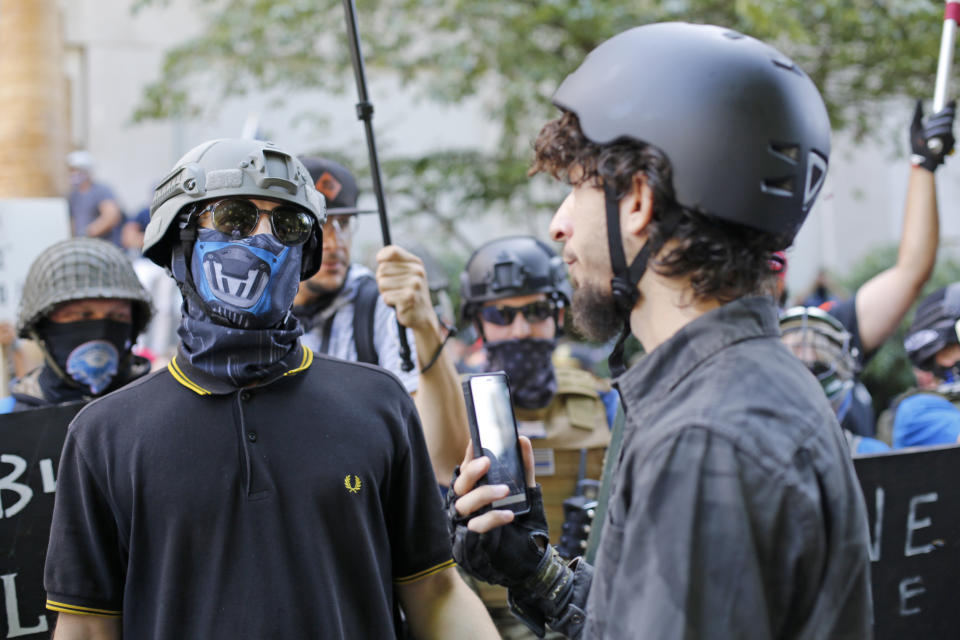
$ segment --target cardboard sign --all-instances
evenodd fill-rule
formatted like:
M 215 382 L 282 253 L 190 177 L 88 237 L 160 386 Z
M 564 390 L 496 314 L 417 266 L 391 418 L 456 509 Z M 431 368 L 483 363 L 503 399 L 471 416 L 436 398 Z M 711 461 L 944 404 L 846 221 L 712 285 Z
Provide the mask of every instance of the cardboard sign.
M 951 445 L 880 454 L 854 458 L 854 464 L 866 500 L 871 536 L 872 581 L 876 640 L 908 638 L 956 638 L 960 632 L 960 607 L 956 601 L 960 588 L 960 446 Z
M 16 322 L 17 309 L 22 293 L 23 284 L 30 266 L 38 255 L 48 246 L 71 237 L 67 200 L 60 198 L 37 198 L 33 199 L 0 199 L 0 321 Z
M 0 589 L 3 593 L 3 605 L 0 609 L 0 638 L 48 638 L 54 619 L 52 613 L 45 609 L 46 596 L 43 586 L 43 569 L 53 509 L 56 474 L 67 426 L 84 403 L 75 403 L 54 407 L 0 415 Z

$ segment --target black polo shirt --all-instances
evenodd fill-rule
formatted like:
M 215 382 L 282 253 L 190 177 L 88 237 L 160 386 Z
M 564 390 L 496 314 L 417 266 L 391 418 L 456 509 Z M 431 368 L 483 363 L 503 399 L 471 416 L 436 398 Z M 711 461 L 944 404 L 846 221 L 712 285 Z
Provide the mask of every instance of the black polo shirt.
M 425 577 L 452 565 L 446 526 L 415 407 L 395 376 L 376 367 L 327 358 L 298 348 L 291 356 L 289 370 L 267 384 L 237 390 L 190 367 L 181 354 L 166 368 L 87 405 L 72 422 L 64 446 L 45 574 L 49 608 L 61 611 L 123 617 L 123 637 L 140 639 L 229 638 L 393 638 L 394 585 Z

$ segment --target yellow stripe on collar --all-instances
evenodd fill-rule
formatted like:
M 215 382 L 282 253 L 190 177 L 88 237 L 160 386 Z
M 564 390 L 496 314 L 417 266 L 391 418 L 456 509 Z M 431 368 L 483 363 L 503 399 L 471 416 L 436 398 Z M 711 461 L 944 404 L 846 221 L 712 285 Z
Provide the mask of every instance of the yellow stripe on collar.
M 302 345 L 302 360 L 300 366 L 299 366 L 284 373 L 283 375 L 286 376 L 292 375 L 300 372 L 310 367 L 314 358 L 313 352 L 309 347 Z
M 201 396 L 206 395 L 211 395 L 212 392 L 196 384 L 187 377 L 179 367 L 176 361 L 176 356 L 174 356 L 168 364 L 168 369 L 175 380 L 187 388 Z

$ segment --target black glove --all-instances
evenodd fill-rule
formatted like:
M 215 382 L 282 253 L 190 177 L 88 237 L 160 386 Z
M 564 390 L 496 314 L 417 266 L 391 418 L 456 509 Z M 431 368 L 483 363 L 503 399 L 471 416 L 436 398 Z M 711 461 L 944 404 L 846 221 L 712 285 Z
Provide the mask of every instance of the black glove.
M 462 517 L 456 511 L 455 502 L 458 498 L 452 488 L 459 474 L 458 466 L 445 499 L 449 522 L 449 528 L 455 561 L 470 575 L 486 582 L 510 587 L 519 585 L 536 573 L 541 560 L 547 549 L 549 540 L 540 487 L 526 488 L 527 500 L 531 510 L 525 514 L 517 515 L 512 522 L 482 534 L 475 533 L 467 528 L 467 520 L 478 514 Z
M 944 162 L 944 158 L 953 151 L 955 140 L 952 129 L 955 114 L 956 100 L 951 100 L 944 109 L 930 116 L 924 125 L 923 116 L 922 101 L 918 100 L 910 130 L 910 136 L 912 153 L 911 162 L 916 165 L 921 166 L 932 172 Z M 941 145 L 937 152 L 929 148 L 928 143 L 933 138 L 939 138 Z

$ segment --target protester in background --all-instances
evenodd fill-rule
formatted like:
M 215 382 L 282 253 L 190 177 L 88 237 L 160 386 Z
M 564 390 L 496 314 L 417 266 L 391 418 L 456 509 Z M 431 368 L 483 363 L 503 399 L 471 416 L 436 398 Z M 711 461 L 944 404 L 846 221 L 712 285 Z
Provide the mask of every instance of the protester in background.
M 823 302 L 820 307 L 839 320 L 851 338 L 851 348 L 857 355 L 857 369 L 862 370 L 885 341 L 892 336 L 913 304 L 932 273 L 939 241 L 939 225 L 935 172 L 955 146 L 952 130 L 955 113 L 955 102 L 951 102 L 945 109 L 924 121 L 921 102 L 918 100 L 909 131 L 912 151 L 902 231 L 896 264 L 866 281 L 848 300 Z M 876 434 L 875 416 L 871 397 L 865 386 L 857 378 L 849 410 L 841 421 L 844 428 L 856 435 L 872 437 Z M 927 143 L 933 138 L 939 138 L 943 146 L 937 151 L 932 150 Z
M 123 247 L 132 250 L 140 251 L 143 245 L 144 233 L 149 222 L 150 216 L 150 211 L 149 207 L 144 207 L 131 218 L 125 221 L 122 227 L 121 242 Z
M 852 337 L 838 320 L 826 312 L 816 307 L 793 307 L 780 316 L 780 329 L 782 333 L 782 340 L 816 377 L 828 399 L 838 419 L 841 423 L 852 405 L 857 373 L 859 372 L 858 353 L 852 343 Z M 844 428 L 844 434 L 847 438 L 851 453 L 866 454 L 891 450 L 890 446 L 877 439 L 856 434 Z
M 144 358 L 132 354 L 131 349 L 151 318 L 150 297 L 140 283 L 129 261 L 117 247 L 103 240 L 88 238 L 73 238 L 55 244 L 43 251 L 33 262 L 26 278 L 19 310 L 18 329 L 20 337 L 33 339 L 42 349 L 45 359 L 44 364 L 14 381 L 10 390 L 15 403 L 11 409 L 15 411 L 38 408 L 73 401 L 88 401 L 121 387 L 149 371 L 149 364 Z
M 490 461 L 465 457 L 448 498 L 455 556 L 462 569 L 508 587 L 515 610 L 534 627 L 548 626 L 574 638 L 869 638 L 872 624 L 869 541 L 863 497 L 840 429 L 822 389 L 780 340 L 776 306 L 771 296 L 770 254 L 789 245 L 807 215 L 823 183 L 831 144 L 827 110 L 812 80 L 775 48 L 722 27 L 667 22 L 634 28 L 601 43 L 561 85 L 552 99 L 563 114 L 543 127 L 536 142 L 534 167 L 572 185 L 550 224 L 551 238 L 564 243 L 562 254 L 575 288 L 571 310 L 575 325 L 593 339 L 605 339 L 622 330 L 611 364 L 620 365 L 627 333 L 636 335 L 647 354 L 617 380 L 627 417 L 598 548 L 595 574 L 587 562 L 561 563 L 549 544 L 528 441 L 525 447 L 531 512 L 521 516 L 502 510 L 478 511 L 507 494 L 501 485 L 475 486 Z
M 44 581 L 49 608 L 59 611 L 55 640 L 145 638 L 154 640 L 264 638 L 401 638 L 399 603 L 413 638 L 494 637 L 495 631 L 482 606 L 453 568 L 444 515 L 414 405 L 395 377 L 376 367 L 315 355 L 298 340 L 303 331 L 290 309 L 299 283 L 320 268 L 325 204 L 301 162 L 271 143 L 243 138 L 209 141 L 188 152 L 157 188 L 144 246 L 145 255 L 171 271 L 185 297 L 180 350 L 168 367 L 85 407 L 72 422 L 63 448 Z
M 104 184 L 93 180 L 92 174 L 94 165 L 92 157 L 85 149 L 69 153 L 67 157 L 71 187 L 68 199 L 73 235 L 79 237 L 83 236 L 101 238 L 109 241 L 121 247 L 121 232 L 124 221 L 124 215 L 111 189 Z
M 3 388 L 0 392 L 0 413 L 7 413 L 11 411 L 14 405 L 15 401 L 8 393 L 7 387 L 12 379 L 20 375 L 16 370 L 14 347 L 16 340 L 16 330 L 13 324 L 5 321 L 0 321 L 0 366 L 4 367 L 0 375 L 0 380 L 3 384 Z
M 342 165 L 326 158 L 304 157 L 302 161 L 309 171 L 316 187 L 326 197 L 329 209 L 323 236 L 323 262 L 316 274 L 301 284 L 293 310 L 304 326 L 304 344 L 316 352 L 348 360 L 379 365 L 395 374 L 415 400 L 436 476 L 444 484 L 452 473 L 468 440 L 466 417 L 458 375 L 451 358 L 443 351 L 449 333 L 443 331 L 432 303 L 425 269 L 421 260 L 410 252 L 396 246 L 385 247 L 377 253 L 377 274 L 351 260 L 352 239 L 358 223 L 358 189 L 354 176 Z M 406 329 L 413 367 L 409 372 L 402 367 L 397 319 Z
M 892 443 L 895 448 L 956 443 L 960 440 L 960 340 L 957 333 L 960 320 L 960 283 L 953 283 L 934 292 L 921 301 L 904 341 L 905 350 L 913 365 L 918 386 L 893 400 L 889 411 L 892 415 Z
M 515 413 L 521 434 L 530 438 L 541 463 L 536 472 L 543 489 L 543 504 L 553 543 L 568 557 L 582 554 L 592 517 L 587 515 L 588 509 L 569 511 L 571 522 L 565 527 L 564 501 L 589 490 L 595 499 L 604 456 L 610 437 L 609 427 L 618 399 L 609 382 L 579 368 L 554 366 L 553 358 L 572 294 L 563 261 L 546 243 L 529 236 L 509 236 L 485 243 L 471 255 L 460 278 L 461 316 L 465 322 L 473 324 L 481 337 L 487 354 L 486 371 L 506 371 Z M 510 612 L 505 588 L 484 586 L 479 590 L 503 638 L 533 638 L 531 631 Z

